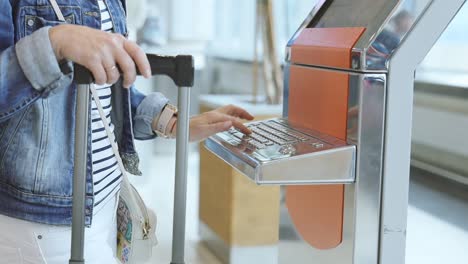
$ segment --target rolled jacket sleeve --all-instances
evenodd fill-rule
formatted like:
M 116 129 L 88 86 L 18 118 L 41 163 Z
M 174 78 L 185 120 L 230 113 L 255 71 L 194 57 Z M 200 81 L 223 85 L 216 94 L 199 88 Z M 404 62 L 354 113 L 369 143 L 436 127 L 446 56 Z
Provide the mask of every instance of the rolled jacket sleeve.
M 62 65 L 71 70 L 66 75 L 62 70 L 63 67 L 58 63 L 49 36 L 50 27 L 45 27 L 38 30 L 30 36 L 22 39 L 16 44 L 16 52 L 19 63 L 26 77 L 34 88 L 39 91 L 46 91 L 60 87 L 67 86 L 71 84 L 73 76 L 71 73 L 72 69 L 71 63 L 67 62 Z
M 150 93 L 141 101 L 137 107 L 136 112 L 134 118 L 134 134 L 135 138 L 141 140 L 154 138 L 155 134 L 152 128 L 152 123 L 154 118 L 159 115 L 164 107 L 169 101 L 163 94 L 159 93 Z
M 34 102 L 39 98 L 48 96 L 49 92 L 56 88 L 70 86 L 73 76 L 73 68 L 71 62 L 66 62 L 62 64 L 58 63 L 49 38 L 49 27 L 42 28 L 23 38 L 16 43 L 13 25 L 12 9 L 10 1 L 0 1 L 0 123 L 20 112 Z

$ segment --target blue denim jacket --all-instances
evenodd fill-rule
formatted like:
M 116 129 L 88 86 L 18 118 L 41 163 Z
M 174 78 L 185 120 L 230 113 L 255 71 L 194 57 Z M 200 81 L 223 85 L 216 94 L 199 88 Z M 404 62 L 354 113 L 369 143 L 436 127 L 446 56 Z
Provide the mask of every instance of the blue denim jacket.
M 60 24 L 48 0 L 1 0 L 0 6 L 0 214 L 36 222 L 59 225 L 69 225 L 71 221 L 73 165 L 74 155 L 74 134 L 76 93 L 72 80 L 73 70 L 71 63 L 57 63 L 48 34 L 50 27 Z M 154 138 L 151 126 L 152 120 L 168 101 L 165 97 L 158 93 L 143 95 L 133 87 L 129 90 L 123 89 L 120 82 L 112 87 L 113 121 L 120 152 L 127 169 L 130 173 L 139 174 L 138 159 L 134 145 L 134 138 L 144 140 Z M 80 24 L 100 29 L 100 12 L 97 0 L 57 0 L 60 7 L 68 23 Z M 126 34 L 125 13 L 124 7 L 120 0 L 106 0 L 116 33 Z M 90 144 L 88 150 L 88 165 L 86 191 L 86 224 L 91 225 L 93 210 L 93 189 Z

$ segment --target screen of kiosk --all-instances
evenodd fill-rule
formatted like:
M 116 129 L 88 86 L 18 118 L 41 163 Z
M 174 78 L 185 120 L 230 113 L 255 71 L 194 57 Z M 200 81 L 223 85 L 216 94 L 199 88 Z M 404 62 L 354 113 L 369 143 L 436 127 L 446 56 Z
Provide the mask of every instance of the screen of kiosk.
M 309 24 L 307 28 L 331 28 L 354 27 L 366 27 L 374 21 L 375 21 L 380 14 L 379 14 L 385 7 L 385 5 L 389 5 L 389 0 L 371 0 L 373 1 L 365 0 L 327 0 L 323 5 L 319 12 Z

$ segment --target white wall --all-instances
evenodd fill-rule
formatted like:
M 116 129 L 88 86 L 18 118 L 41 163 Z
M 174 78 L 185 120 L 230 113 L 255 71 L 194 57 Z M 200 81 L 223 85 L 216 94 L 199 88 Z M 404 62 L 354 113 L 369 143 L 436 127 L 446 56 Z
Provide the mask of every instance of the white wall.
M 255 0 L 218 0 L 215 4 L 215 21 L 216 25 L 214 38 L 210 45 L 209 54 L 224 58 L 253 61 L 254 47 L 255 9 Z M 278 53 L 281 59 L 284 57 L 284 47 L 291 36 L 296 30 L 314 7 L 317 0 L 274 0 L 274 16 L 277 33 L 276 37 L 278 45 Z
M 443 34 L 422 63 L 420 68 L 424 70 L 458 72 L 468 74 L 468 36 L 467 32 L 468 24 L 468 4 L 465 4 Z
M 468 132 L 468 115 L 465 113 L 455 113 L 429 107 L 415 105 L 414 110 L 413 142 L 422 144 L 451 153 L 468 157 L 468 141 L 465 139 Z
M 214 32 L 216 22 L 214 20 L 214 7 L 216 0 L 147 0 L 150 2 L 156 3 L 161 11 L 161 15 L 164 19 L 168 33 L 169 41 L 203 41 L 212 39 Z

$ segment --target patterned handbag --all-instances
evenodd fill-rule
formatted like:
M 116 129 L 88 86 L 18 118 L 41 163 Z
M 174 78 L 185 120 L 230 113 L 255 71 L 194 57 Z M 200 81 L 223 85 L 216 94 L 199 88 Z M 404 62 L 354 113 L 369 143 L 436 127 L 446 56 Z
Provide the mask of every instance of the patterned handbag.
M 155 235 L 154 229 L 156 225 L 156 216 L 152 211 L 147 209 L 143 201 L 135 188 L 128 182 L 127 178 L 122 182 L 117 213 L 117 256 L 122 263 L 142 263 L 151 257 L 152 248 L 158 243 Z

